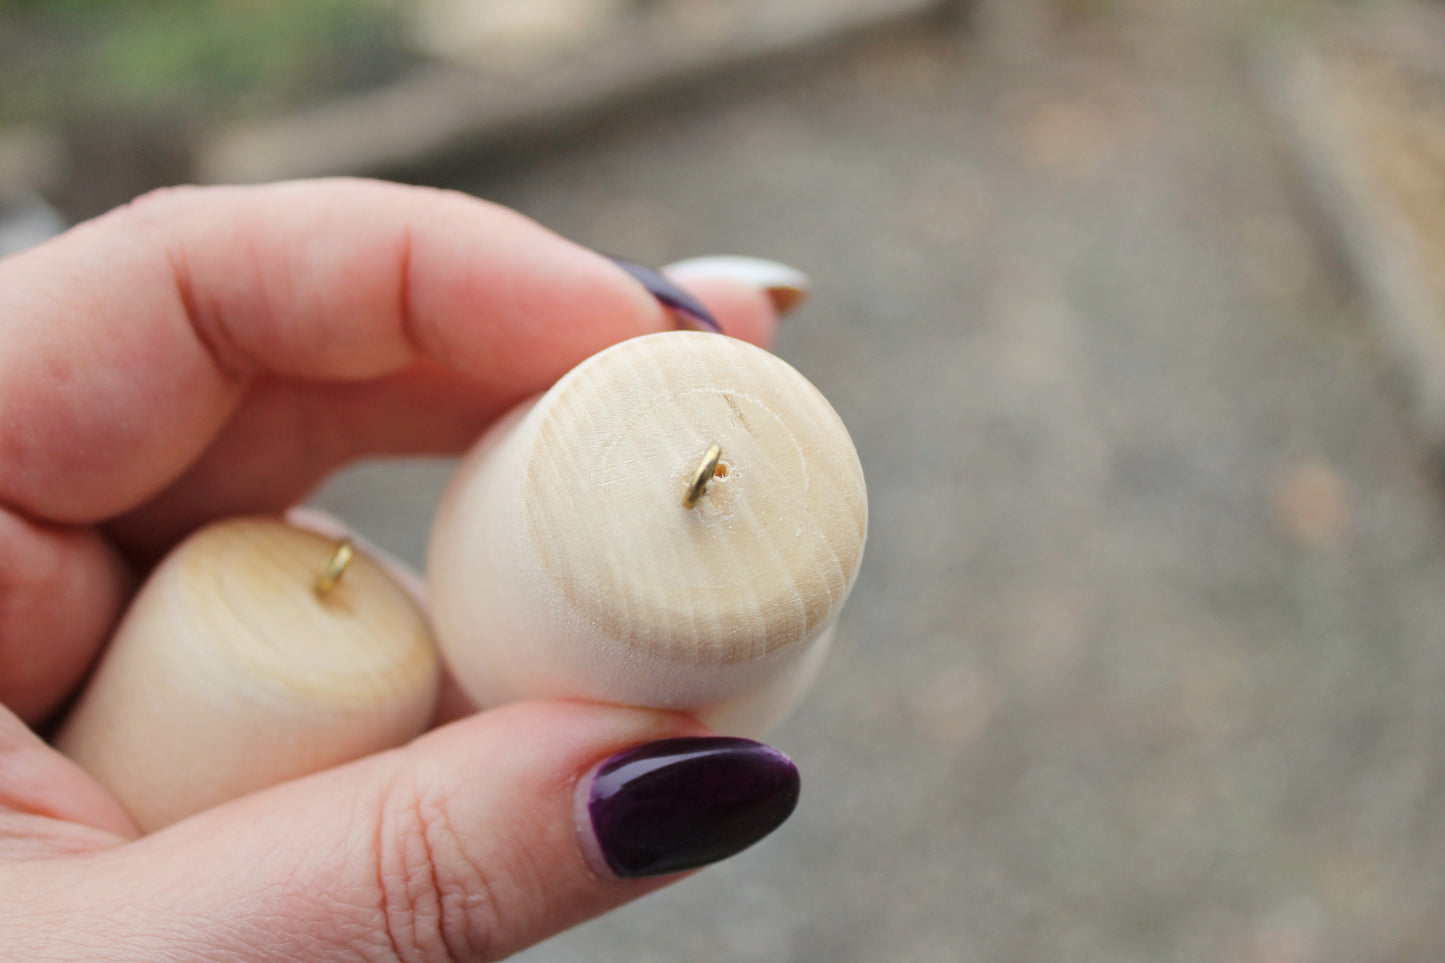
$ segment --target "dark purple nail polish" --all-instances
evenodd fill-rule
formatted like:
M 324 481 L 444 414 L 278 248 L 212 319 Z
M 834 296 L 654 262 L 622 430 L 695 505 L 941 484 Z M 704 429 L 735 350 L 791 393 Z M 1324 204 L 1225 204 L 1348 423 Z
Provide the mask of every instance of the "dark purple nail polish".
M 643 285 L 663 305 L 712 331 L 722 333 L 718 322 L 702 303 L 657 270 L 623 258 L 607 255 L 611 260 Z
M 586 807 L 602 857 L 617 876 L 631 878 L 673 873 L 707 865 L 742 851 L 773 831 L 792 814 L 799 796 L 799 774 L 793 763 L 778 750 L 749 740 L 725 737 L 699 737 L 657 741 L 618 754 L 604 763 L 593 778 Z

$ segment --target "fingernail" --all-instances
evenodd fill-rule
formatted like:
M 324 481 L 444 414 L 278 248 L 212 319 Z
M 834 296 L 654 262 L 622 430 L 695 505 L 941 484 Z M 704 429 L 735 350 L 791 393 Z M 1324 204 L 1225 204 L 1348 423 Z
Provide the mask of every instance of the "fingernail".
M 772 832 L 794 811 L 799 793 L 799 774 L 791 760 L 773 748 L 745 739 L 726 737 L 698 737 L 656 741 L 621 753 L 604 762 L 592 779 L 586 796 L 585 817 L 602 860 L 617 877 L 633 878 L 675 873 L 707 865 L 741 852 Z
M 722 333 L 718 322 L 701 302 L 657 270 L 620 257 L 608 255 L 611 260 L 643 285 L 659 302 L 679 315 L 685 320 L 715 332 Z
M 742 282 L 765 292 L 772 301 L 780 317 L 796 309 L 807 297 L 811 290 L 811 279 L 801 271 L 775 261 L 745 256 L 708 256 L 685 260 L 670 265 L 663 269 L 671 279 L 684 282 L 697 278 L 722 278 Z

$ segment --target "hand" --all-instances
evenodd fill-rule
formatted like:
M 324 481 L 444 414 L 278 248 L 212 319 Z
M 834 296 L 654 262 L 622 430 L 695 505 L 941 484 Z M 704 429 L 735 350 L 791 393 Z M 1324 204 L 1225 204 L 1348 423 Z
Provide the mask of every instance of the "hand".
M 672 315 L 621 268 L 509 211 L 460 195 L 367 182 L 329 181 L 234 189 L 181 189 L 154 194 L 0 264 L 0 704 L 0 957 L 31 960 L 493 960 L 667 883 L 669 873 L 719 859 L 751 843 L 787 817 L 797 793 L 796 771 L 775 751 L 736 740 L 655 744 L 660 740 L 707 735 L 695 721 L 675 714 L 567 703 L 524 703 L 448 723 L 407 746 L 234 801 L 142 839 L 116 800 L 27 728 L 50 719 L 73 694 L 146 568 L 195 527 L 223 515 L 286 510 L 335 467 L 366 454 L 454 453 L 468 445 L 496 415 L 609 343 L 674 325 Z M 758 284 L 692 271 L 688 284 L 730 333 L 766 345 L 776 320 L 774 303 Z M 729 801 L 701 784 L 722 766 L 741 793 Z

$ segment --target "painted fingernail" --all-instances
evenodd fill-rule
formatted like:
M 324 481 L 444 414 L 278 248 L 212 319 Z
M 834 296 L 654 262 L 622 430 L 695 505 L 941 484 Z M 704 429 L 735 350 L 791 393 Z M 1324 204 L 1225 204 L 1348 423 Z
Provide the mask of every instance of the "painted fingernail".
M 684 283 L 692 279 L 721 278 L 742 282 L 765 292 L 772 301 L 780 317 L 796 309 L 807 297 L 811 290 L 811 279 L 801 271 L 775 261 L 743 256 L 708 256 L 685 260 L 670 265 L 663 269 L 670 278 Z
M 711 864 L 748 848 L 782 824 L 795 809 L 799 793 L 799 774 L 793 763 L 778 750 L 746 739 L 726 737 L 698 737 L 657 741 L 623 752 L 604 762 L 593 778 L 586 796 L 585 817 L 601 858 L 616 876 L 634 878 L 679 872 Z
M 656 269 L 622 258 L 608 255 L 611 260 L 638 281 L 660 302 L 685 320 L 712 331 L 721 333 L 720 324 L 701 302 Z

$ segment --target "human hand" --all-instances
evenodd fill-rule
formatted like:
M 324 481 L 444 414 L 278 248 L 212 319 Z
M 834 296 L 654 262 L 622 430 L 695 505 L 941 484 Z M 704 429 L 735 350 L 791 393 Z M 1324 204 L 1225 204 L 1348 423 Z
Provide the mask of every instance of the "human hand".
M 0 264 L 0 870 L 0 956 L 30 960 L 494 960 L 667 883 L 671 872 L 717 860 L 751 844 L 787 817 L 797 793 L 796 770 L 773 750 L 736 740 L 658 744 L 659 740 L 707 735 L 695 721 L 670 713 L 559 702 L 524 703 L 451 721 L 407 746 L 239 799 L 142 838 L 116 800 L 32 732 L 70 699 L 144 571 L 184 535 L 215 517 L 286 510 L 333 468 L 363 455 L 451 453 L 466 447 L 501 412 L 615 340 L 675 326 L 668 311 L 618 267 L 509 211 L 459 195 L 368 182 L 328 181 L 233 189 L 184 189 L 152 195 Z M 687 284 L 732 335 L 768 344 L 777 314 L 762 285 L 693 270 Z

